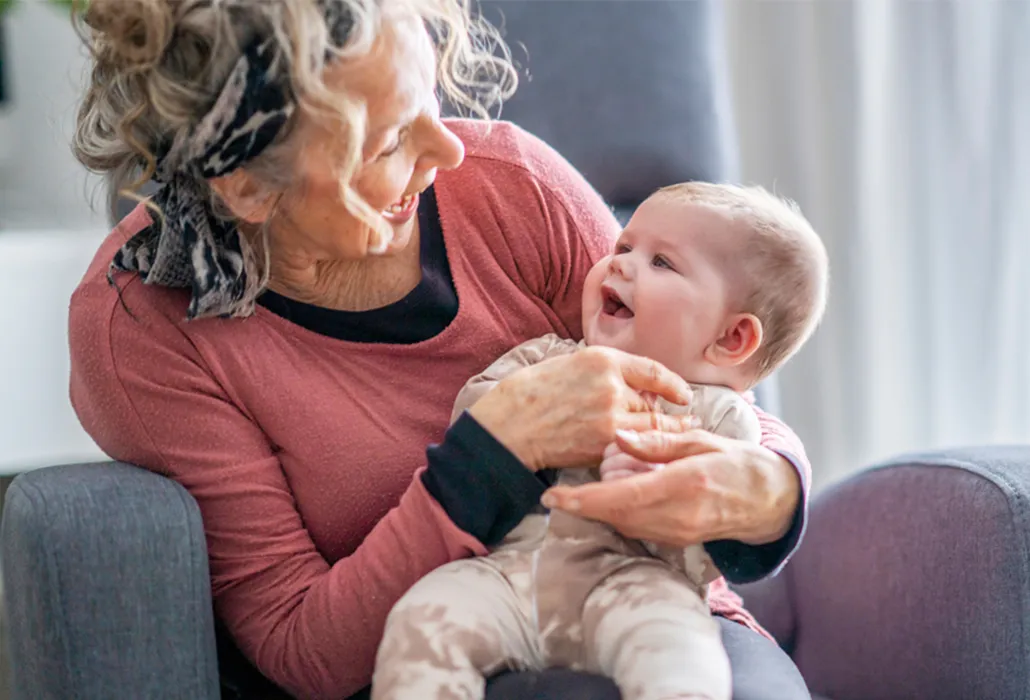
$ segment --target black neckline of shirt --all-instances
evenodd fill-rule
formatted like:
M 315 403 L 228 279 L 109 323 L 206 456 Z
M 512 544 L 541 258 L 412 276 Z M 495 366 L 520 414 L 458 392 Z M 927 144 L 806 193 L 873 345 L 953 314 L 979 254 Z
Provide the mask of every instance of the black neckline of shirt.
M 273 313 L 310 331 L 341 340 L 356 342 L 390 344 L 412 344 L 425 341 L 441 333 L 457 317 L 458 299 L 447 255 L 434 189 L 430 187 L 421 194 L 418 210 L 422 277 L 418 285 L 399 301 L 380 308 L 360 312 L 330 309 L 297 301 L 267 289 L 259 298 L 257 302 Z

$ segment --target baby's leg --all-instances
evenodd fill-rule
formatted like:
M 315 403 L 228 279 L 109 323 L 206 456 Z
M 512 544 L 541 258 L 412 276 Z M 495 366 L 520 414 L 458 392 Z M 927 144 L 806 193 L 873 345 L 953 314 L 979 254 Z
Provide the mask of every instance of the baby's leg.
M 483 560 L 472 559 L 449 563 L 418 581 L 395 605 L 387 619 L 384 636 L 378 651 L 373 679 L 372 700 L 436 700 L 478 700 L 484 697 L 485 678 L 503 669 L 525 669 L 539 667 L 537 647 L 527 616 L 508 580 L 493 565 Z
M 692 698 L 710 700 L 731 700 L 731 681 L 729 661 L 721 641 L 720 629 L 699 594 L 685 576 L 659 561 L 641 560 L 615 572 L 593 590 L 586 600 L 583 613 L 584 644 L 590 669 L 610 676 L 617 683 L 625 700 L 666 700 Z

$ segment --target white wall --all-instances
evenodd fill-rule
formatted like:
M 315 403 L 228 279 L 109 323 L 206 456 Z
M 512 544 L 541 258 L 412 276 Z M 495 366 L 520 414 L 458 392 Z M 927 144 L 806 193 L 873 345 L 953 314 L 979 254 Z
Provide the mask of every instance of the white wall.
M 69 145 L 80 87 L 85 76 L 85 52 L 73 30 L 68 16 L 59 8 L 50 6 L 42 0 L 27 0 L 4 19 L 11 103 L 2 118 L 0 153 L 0 228 L 93 228 L 106 225 L 102 197 L 97 197 L 97 212 L 93 211 L 88 200 L 97 187 L 97 178 L 89 178 L 70 153 Z
M 28 0 L 4 19 L 7 47 L 5 66 L 10 80 L 10 103 L 0 113 L 0 352 L 0 474 L 52 463 L 101 457 L 93 442 L 82 432 L 68 403 L 67 298 L 82 274 L 107 226 L 101 190 L 73 158 L 68 147 L 86 56 L 65 14 L 39 0 Z M 90 205 L 91 196 L 97 203 L 97 211 Z

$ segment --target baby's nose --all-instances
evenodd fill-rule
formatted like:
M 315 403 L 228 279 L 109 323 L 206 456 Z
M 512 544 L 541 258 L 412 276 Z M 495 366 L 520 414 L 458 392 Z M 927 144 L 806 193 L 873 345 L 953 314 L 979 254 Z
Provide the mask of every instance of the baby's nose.
M 611 259 L 609 270 L 611 274 L 627 278 L 630 271 L 630 266 L 625 255 L 614 255 Z

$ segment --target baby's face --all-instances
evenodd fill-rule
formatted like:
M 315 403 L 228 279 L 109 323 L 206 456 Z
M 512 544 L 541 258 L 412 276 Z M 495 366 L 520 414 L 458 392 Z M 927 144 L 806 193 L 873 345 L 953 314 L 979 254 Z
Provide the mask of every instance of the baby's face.
M 637 210 L 619 238 L 613 254 L 599 261 L 586 277 L 583 301 L 584 334 L 588 344 L 612 347 L 659 361 L 688 380 L 703 381 L 696 375 L 703 374 L 704 350 L 718 338 L 729 315 L 728 301 L 732 283 L 725 271 L 735 268 L 730 262 L 736 253 L 728 227 L 735 225 L 723 212 L 664 196 L 649 198 Z

